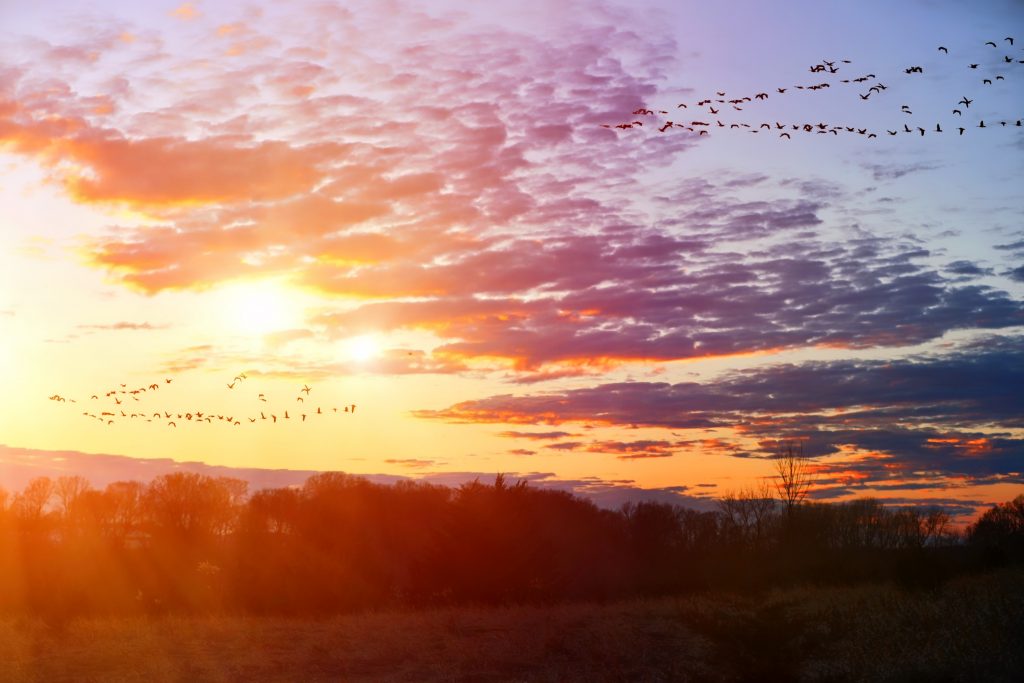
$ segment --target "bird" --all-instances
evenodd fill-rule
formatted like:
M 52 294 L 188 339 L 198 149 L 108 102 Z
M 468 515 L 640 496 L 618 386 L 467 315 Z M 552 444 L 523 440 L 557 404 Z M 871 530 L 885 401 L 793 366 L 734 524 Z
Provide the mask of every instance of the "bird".
M 227 386 L 229 389 L 233 389 L 236 383 L 237 382 L 231 382 L 233 383 L 228 383 Z
M 942 130 L 939 123 L 937 123 L 936 126 L 935 132 L 942 132 Z
M 988 41 L 984 44 L 986 45 L 990 45 L 995 48 L 996 47 L 997 47 L 996 43 L 993 41 Z
M 791 139 L 790 133 L 784 132 L 780 134 L 780 138 L 783 137 L 788 138 L 786 139 Z
M 894 136 L 898 134 L 898 131 L 887 130 L 888 133 L 892 136 Z
M 988 79 L 983 79 L 983 84 L 987 84 L 991 85 L 992 84 L 992 80 Z
M 170 384 L 172 381 L 173 380 L 169 378 L 165 378 L 165 382 L 166 384 Z
M 979 65 L 979 64 L 974 63 L 976 64 L 969 64 L 969 68 L 973 69 L 977 69 Z
M 312 388 L 305 384 L 304 383 L 303 388 L 301 391 L 306 393 L 308 395 L 311 389 Z
M 167 425 L 175 427 L 177 426 L 175 422 L 173 421 L 171 421 L 167 423 L 169 424 Z
M 951 112 L 959 116 L 962 116 L 962 114 L 961 110 L 957 109 L 955 109 Z
M 943 46 L 939 46 L 938 49 L 938 50 L 948 54 L 948 50 L 947 48 Z
M 984 128 L 986 127 L 984 121 L 985 120 L 981 120 L 978 127 L 980 128 Z
M 965 128 L 961 127 L 958 128 L 958 129 L 961 136 L 964 134 Z
M 768 98 L 768 94 L 763 92 L 762 93 L 758 93 L 755 97 L 756 99 L 765 100 Z
M 1011 46 L 1014 44 L 1014 39 L 1011 37 L 1007 37 L 1003 40 L 1008 41 Z
M 260 393 L 258 397 L 259 400 L 265 402 L 267 401 L 264 394 L 262 393 Z
M 786 88 L 777 88 L 778 93 L 783 94 L 786 92 Z
M 965 97 L 964 97 L 957 103 L 960 104 L 964 104 L 966 108 L 969 108 L 970 104 L 975 100 L 970 100 Z
M 304 399 L 300 396 L 301 397 L 296 397 L 296 401 L 300 402 L 304 402 Z

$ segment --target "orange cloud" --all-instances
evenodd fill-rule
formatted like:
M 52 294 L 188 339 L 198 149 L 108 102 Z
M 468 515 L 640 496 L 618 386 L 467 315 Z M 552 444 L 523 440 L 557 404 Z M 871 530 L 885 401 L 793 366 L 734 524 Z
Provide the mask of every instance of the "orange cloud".
M 192 2 L 185 2 L 174 10 L 170 12 L 170 15 L 181 20 L 186 21 L 194 19 L 201 15 L 199 11 Z

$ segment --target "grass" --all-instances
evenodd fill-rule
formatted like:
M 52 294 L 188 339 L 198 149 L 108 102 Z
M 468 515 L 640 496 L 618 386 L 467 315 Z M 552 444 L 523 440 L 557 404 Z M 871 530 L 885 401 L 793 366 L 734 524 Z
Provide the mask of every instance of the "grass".
M 910 592 L 892 585 L 793 589 L 754 596 L 716 594 L 599 604 L 489 608 L 460 607 L 424 611 L 366 613 L 315 620 L 256 617 L 81 618 L 54 625 L 29 617 L 0 617 L 0 681 L 256 681 L 532 681 L 893 680 L 897 681 L 1014 680 L 1024 668 L 1024 572 L 1007 571 L 950 582 L 934 592 Z

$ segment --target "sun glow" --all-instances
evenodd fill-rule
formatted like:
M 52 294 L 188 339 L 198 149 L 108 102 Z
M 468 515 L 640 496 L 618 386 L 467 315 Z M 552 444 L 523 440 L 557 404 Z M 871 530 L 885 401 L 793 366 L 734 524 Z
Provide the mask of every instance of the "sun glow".
M 374 335 L 367 334 L 352 338 L 347 342 L 347 352 L 350 358 L 358 362 L 366 362 L 377 356 L 380 351 L 380 346 L 378 341 Z
M 235 283 L 224 288 L 220 297 L 225 315 L 225 321 L 233 330 L 250 335 L 259 335 L 299 327 L 303 321 L 303 307 L 298 295 L 279 283 L 272 280 Z

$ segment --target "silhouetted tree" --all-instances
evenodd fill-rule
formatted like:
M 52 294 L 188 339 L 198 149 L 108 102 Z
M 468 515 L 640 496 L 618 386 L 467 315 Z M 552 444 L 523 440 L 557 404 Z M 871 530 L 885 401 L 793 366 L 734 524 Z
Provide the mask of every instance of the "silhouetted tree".
M 808 459 L 803 456 L 803 444 L 789 442 L 780 444 L 775 463 L 775 468 L 778 475 L 776 488 L 785 506 L 788 513 L 792 513 L 793 508 L 801 503 L 806 497 L 813 483 L 813 472 Z

